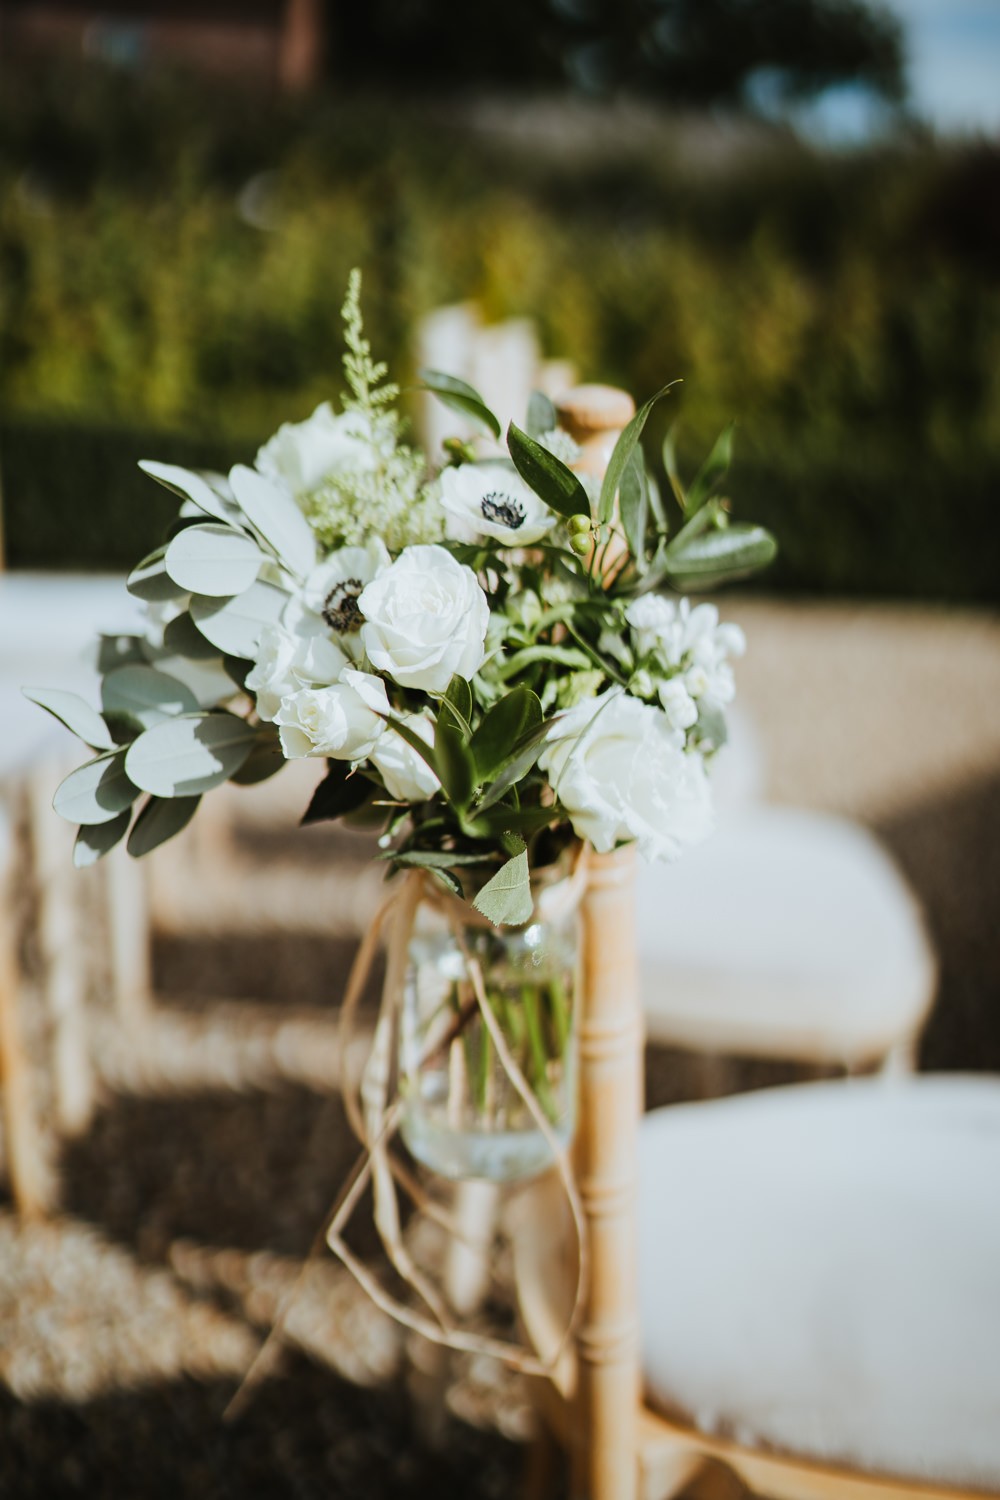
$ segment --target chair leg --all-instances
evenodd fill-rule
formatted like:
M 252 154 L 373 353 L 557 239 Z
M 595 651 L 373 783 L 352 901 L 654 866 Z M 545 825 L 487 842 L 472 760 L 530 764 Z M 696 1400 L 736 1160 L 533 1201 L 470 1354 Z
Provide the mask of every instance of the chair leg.
M 8 1170 L 13 1197 L 19 1212 L 28 1217 L 42 1216 L 54 1206 L 54 1182 L 45 1158 L 32 1091 L 30 1067 L 23 1045 L 18 1010 L 19 977 L 13 950 L 13 938 L 8 925 L 0 921 L 0 1101 L 2 1105 Z

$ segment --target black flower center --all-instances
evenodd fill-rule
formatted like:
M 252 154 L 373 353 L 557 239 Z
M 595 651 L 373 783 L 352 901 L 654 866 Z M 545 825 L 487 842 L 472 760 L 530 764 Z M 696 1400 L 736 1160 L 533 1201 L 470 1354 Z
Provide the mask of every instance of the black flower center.
M 324 620 L 338 635 L 356 631 L 362 623 L 363 617 L 358 604 L 358 598 L 364 587 L 360 579 L 348 578 L 336 584 L 326 596 L 321 613 Z
M 490 522 L 499 523 L 511 529 L 517 529 L 522 525 L 526 517 L 526 510 L 521 502 L 499 491 L 495 491 L 486 495 L 481 502 L 481 508 L 484 518 Z

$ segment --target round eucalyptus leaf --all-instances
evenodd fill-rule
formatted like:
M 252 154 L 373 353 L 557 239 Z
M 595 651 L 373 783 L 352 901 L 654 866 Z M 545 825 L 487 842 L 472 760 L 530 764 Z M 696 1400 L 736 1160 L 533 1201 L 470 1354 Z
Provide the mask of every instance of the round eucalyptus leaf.
M 126 580 L 126 588 L 133 596 L 148 602 L 163 602 L 181 597 L 188 591 L 174 581 L 166 571 L 164 560 L 167 548 L 161 547 L 151 553 L 134 568 Z
M 23 688 L 24 696 L 51 714 L 93 749 L 100 751 L 114 749 L 115 742 L 100 714 L 83 699 L 71 692 L 56 689 L 34 688 Z
M 170 543 L 165 554 L 164 565 L 171 578 L 186 591 L 216 597 L 228 597 L 242 593 L 255 581 L 264 556 L 253 539 L 227 525 L 191 525 L 179 532 Z
M 202 513 L 222 522 L 240 524 L 242 518 L 238 507 L 233 501 L 229 487 L 223 476 L 189 470 L 179 466 L 141 459 L 138 467 L 176 494 L 194 503 Z
M 153 796 L 143 806 L 129 836 L 127 847 L 129 855 L 137 858 L 147 854 L 182 830 L 191 821 L 200 801 L 200 796 L 189 796 L 164 799 Z
M 217 648 L 203 636 L 194 623 L 189 612 L 185 611 L 171 619 L 164 628 L 162 653 L 164 657 L 178 656 L 197 661 L 218 660 L 220 654 Z
M 281 563 L 297 576 L 304 577 L 316 563 L 316 540 L 308 522 L 290 494 L 252 469 L 238 464 L 230 472 L 230 482 L 237 502 L 257 533 L 275 553 Z
M 139 788 L 129 779 L 125 769 L 125 750 L 100 755 L 68 775 L 56 790 L 53 800 L 53 809 L 68 821 L 86 825 L 109 823 L 133 803 Z
M 258 738 L 245 762 L 231 778 L 233 782 L 239 785 L 253 785 L 265 781 L 282 769 L 286 762 L 276 733 L 270 733 L 265 737 Z
M 95 864 L 120 842 L 128 829 L 131 818 L 130 807 L 108 822 L 95 825 L 85 825 L 80 827 L 74 846 L 73 855 L 74 866 L 79 869 L 87 868 Z
M 235 715 L 224 713 L 207 713 L 166 720 L 149 729 L 128 748 L 126 759 L 128 774 L 137 786 L 157 796 L 167 798 L 196 796 L 227 780 L 244 764 L 257 737 L 257 730 Z
M 102 703 L 106 713 L 124 716 L 147 728 L 165 719 L 196 711 L 199 707 L 196 697 L 186 685 L 151 666 L 143 665 L 126 665 L 107 674 L 102 683 Z
M 266 627 L 278 623 L 289 597 L 287 592 L 259 580 L 238 596 L 226 600 L 199 595 L 193 596 L 190 607 L 191 616 L 201 634 L 224 654 L 250 659 L 256 656 L 261 633 Z

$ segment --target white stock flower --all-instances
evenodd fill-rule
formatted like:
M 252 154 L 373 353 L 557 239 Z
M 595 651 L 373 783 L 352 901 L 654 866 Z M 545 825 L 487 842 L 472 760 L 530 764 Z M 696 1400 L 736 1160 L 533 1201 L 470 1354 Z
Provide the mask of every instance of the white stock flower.
M 698 709 L 682 678 L 676 677 L 660 681 L 657 688 L 660 702 L 672 729 L 685 730 L 696 723 L 698 716 Z
M 426 800 L 434 795 L 440 785 L 438 778 L 416 751 L 390 725 L 371 751 L 369 758 L 380 774 L 390 796 L 397 800 L 410 803 Z M 435 723 L 430 716 L 418 713 L 408 713 L 397 716 L 431 747 L 434 742 Z
M 341 548 L 330 555 L 309 574 L 299 595 L 292 598 L 282 614 L 283 624 L 295 634 L 303 636 L 336 636 L 338 647 L 354 661 L 359 661 L 364 653 L 359 633 L 363 620 L 357 602 L 365 586 L 390 565 L 390 555 L 380 538 L 372 538 L 366 545 Z
M 446 468 L 440 475 L 441 503 L 449 518 L 448 533 L 453 539 L 467 541 L 481 536 L 490 537 L 508 546 L 527 546 L 539 540 L 554 524 L 556 517 L 514 470 L 502 463 L 488 462 Z
M 384 715 L 390 711 L 384 683 L 377 677 L 349 667 L 344 669 L 337 684 L 317 689 L 305 688 L 284 697 L 275 716 L 283 753 L 288 759 L 310 756 L 322 756 L 357 762 L 368 757 L 385 729 Z
M 261 634 L 255 665 L 246 679 L 246 687 L 255 695 L 258 712 L 261 718 L 271 723 L 275 720 L 283 698 L 307 686 L 326 685 L 336 681 L 349 659 L 334 642 L 323 636 L 301 637 L 278 625 L 265 628 Z
M 614 687 L 596 699 L 583 701 L 556 721 L 539 762 L 579 836 L 588 839 L 598 852 L 609 852 L 618 842 L 635 840 L 644 858 L 675 859 L 685 846 L 700 842 L 711 830 L 713 819 L 710 789 L 701 757 L 683 752 L 683 735 L 671 728 L 665 713 Z
M 458 563 L 445 548 L 432 544 L 407 547 L 391 565 L 363 590 L 358 603 L 365 621 L 360 636 L 371 664 L 403 686 L 443 695 L 453 674 L 470 680 L 484 660 L 484 643 L 490 616 L 487 598 L 471 569 Z
M 284 423 L 270 440 L 259 449 L 254 463 L 260 473 L 287 486 L 296 497 L 306 494 L 332 474 L 345 472 L 368 472 L 377 467 L 378 459 L 374 446 L 370 423 L 362 413 L 352 412 L 335 415 L 329 402 L 323 402 L 307 420 L 297 423 Z

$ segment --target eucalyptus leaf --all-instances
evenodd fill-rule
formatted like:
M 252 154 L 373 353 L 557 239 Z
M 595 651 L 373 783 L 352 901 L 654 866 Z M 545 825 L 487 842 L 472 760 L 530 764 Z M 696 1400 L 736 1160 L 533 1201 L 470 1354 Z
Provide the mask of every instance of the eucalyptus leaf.
M 114 749 L 115 742 L 100 714 L 82 698 L 71 692 L 56 689 L 38 688 L 23 688 L 24 696 L 51 714 L 93 749 L 100 751 Z
M 646 538 L 649 510 L 649 495 L 645 464 L 641 448 L 636 446 L 623 472 L 619 494 L 620 517 L 632 557 L 639 571 L 643 571 L 646 560 Z
M 225 523 L 240 524 L 242 517 L 238 506 L 234 503 L 228 483 L 223 476 L 212 473 L 193 471 L 174 465 L 147 460 L 139 460 L 140 469 L 176 494 L 193 503 L 199 511 Z
M 248 756 L 244 763 L 230 778 L 233 783 L 244 786 L 258 784 L 278 773 L 287 763 L 281 749 L 280 742 L 276 733 L 269 733 L 265 736 L 261 736 L 252 747 Z
M 557 410 L 550 398 L 541 391 L 533 390 L 530 395 L 526 415 L 526 431 L 532 438 L 537 438 L 556 429 L 558 422 Z
M 472 738 L 470 747 L 475 760 L 477 776 L 480 782 L 490 781 L 502 771 L 514 746 L 541 723 L 542 717 L 541 703 L 536 694 L 525 686 L 518 686 L 496 702 L 486 714 Z
M 140 811 L 129 837 L 127 847 L 129 854 L 136 858 L 142 857 L 180 832 L 192 820 L 200 801 L 200 796 L 187 796 L 164 799 L 151 795 Z
M 508 428 L 507 439 L 508 449 L 518 473 L 534 492 L 554 511 L 566 518 L 579 514 L 590 515 L 590 500 L 578 476 L 549 451 L 511 422 Z
M 96 667 L 103 674 L 119 666 L 132 662 L 141 662 L 147 659 L 148 644 L 144 636 L 133 634 L 113 634 L 103 633 L 98 636 Z
M 229 478 L 236 501 L 256 532 L 273 551 L 281 563 L 294 575 L 303 579 L 316 563 L 316 540 L 307 520 L 290 494 L 270 480 L 244 465 L 237 465 L 230 472 Z
M 720 707 L 701 701 L 698 709 L 697 732 L 700 741 L 709 742 L 713 750 L 718 750 L 726 745 L 728 738 L 728 729 L 725 716 Z
M 104 753 L 70 773 L 57 788 L 53 800 L 53 809 L 68 821 L 89 826 L 110 822 L 133 803 L 139 788 L 127 777 L 125 765 L 126 751 L 118 750 Z
M 121 841 L 128 829 L 131 819 L 131 807 L 109 821 L 80 827 L 74 844 L 73 855 L 74 866 L 79 869 L 91 867 L 115 847 Z
M 185 684 L 151 666 L 133 664 L 117 668 L 104 677 L 101 688 L 103 708 L 107 714 L 126 717 L 145 729 L 170 717 L 197 711 L 199 704 L 194 694 Z
M 198 661 L 218 660 L 220 654 L 217 648 L 202 635 L 192 619 L 189 610 L 177 615 L 166 624 L 163 635 L 163 655 L 168 656 L 177 656 Z
M 240 717 L 227 713 L 204 713 L 166 720 L 150 728 L 129 747 L 126 756 L 126 769 L 133 782 L 144 790 L 161 797 L 195 796 L 209 790 L 230 778 L 245 762 L 257 737 L 257 730 Z
M 249 659 L 256 657 L 262 630 L 278 623 L 289 597 L 286 591 L 259 580 L 241 595 L 225 600 L 199 595 L 192 596 L 190 608 L 191 618 L 202 635 L 224 654 Z
M 685 587 L 703 585 L 707 580 L 720 581 L 752 572 L 769 564 L 777 553 L 776 541 L 764 527 L 751 524 L 736 524 L 721 530 L 711 530 L 692 540 L 675 552 L 668 547 L 670 578 Z
M 614 500 L 627 465 L 638 444 L 647 420 L 655 404 L 679 382 L 672 381 L 657 392 L 642 405 L 620 434 L 613 450 L 603 479 L 598 507 L 598 520 L 601 525 L 606 525 L 611 521 L 614 509 Z
M 421 369 L 418 374 L 424 388 L 438 398 L 445 406 L 470 418 L 495 438 L 499 438 L 501 430 L 499 421 L 486 404 L 479 392 L 466 382 L 456 377 L 435 370 Z
M 352 773 L 348 761 L 330 761 L 327 775 L 316 787 L 308 807 L 301 820 L 304 825 L 326 820 L 333 820 L 356 810 L 369 800 L 373 792 L 373 784 L 357 772 Z
M 148 555 L 131 571 L 126 580 L 126 588 L 132 596 L 148 602 L 164 602 L 183 597 L 187 591 L 173 580 L 166 571 L 165 560 L 166 548 L 161 546 Z
M 254 582 L 265 558 L 253 539 L 242 532 L 223 525 L 198 525 L 185 527 L 168 545 L 163 564 L 171 578 L 187 592 L 217 597 L 228 597 L 242 593 Z
M 718 437 L 708 457 L 700 469 L 687 494 L 686 507 L 688 514 L 695 514 L 712 495 L 727 473 L 731 463 L 736 423 L 731 423 Z
M 507 861 L 481 889 L 473 901 L 473 906 L 494 925 L 522 925 L 531 918 L 533 911 L 529 869 L 526 848 L 522 843 L 520 851 Z

